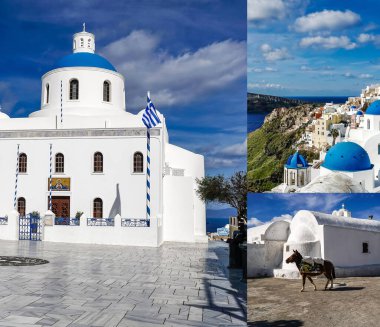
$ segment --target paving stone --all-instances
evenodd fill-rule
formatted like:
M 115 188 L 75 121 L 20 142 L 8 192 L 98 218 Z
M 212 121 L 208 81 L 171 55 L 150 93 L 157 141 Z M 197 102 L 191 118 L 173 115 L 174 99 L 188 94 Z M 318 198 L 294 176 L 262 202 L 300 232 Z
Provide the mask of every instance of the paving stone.
M 207 244 L 166 243 L 159 248 L 131 247 L 31 242 L 0 241 L 1 249 L 11 255 L 35 257 L 49 260 L 49 264 L 30 267 L 5 267 L 0 278 L 0 326 L 46 326 L 63 327 L 106 326 L 130 327 L 169 326 L 239 326 L 244 325 L 246 310 L 246 284 L 240 282 L 241 272 L 226 269 L 228 262 L 228 253 L 226 244 L 219 242 L 211 242 Z

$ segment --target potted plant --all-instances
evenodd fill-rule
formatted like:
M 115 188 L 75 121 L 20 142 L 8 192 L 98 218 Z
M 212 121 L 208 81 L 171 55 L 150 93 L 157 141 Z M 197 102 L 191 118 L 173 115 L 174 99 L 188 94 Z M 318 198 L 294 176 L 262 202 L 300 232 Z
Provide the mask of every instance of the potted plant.
M 77 211 L 75 215 L 75 219 L 80 219 L 80 218 L 83 214 L 83 212 L 79 211 Z

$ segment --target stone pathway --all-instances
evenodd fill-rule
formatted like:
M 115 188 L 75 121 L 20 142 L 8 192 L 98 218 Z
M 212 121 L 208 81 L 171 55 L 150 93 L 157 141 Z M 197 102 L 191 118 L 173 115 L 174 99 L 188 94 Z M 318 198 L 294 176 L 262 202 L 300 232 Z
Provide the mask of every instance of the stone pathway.
M 246 326 L 246 284 L 240 281 L 241 271 L 226 269 L 228 258 L 228 248 L 224 242 L 211 242 L 204 244 L 166 243 L 159 248 L 131 247 L 21 241 L 0 241 L 1 255 L 37 257 L 51 262 L 38 266 L 0 266 L 0 326 L 75 326 L 79 327 L 88 326 L 132 326 Z
M 330 291 L 323 291 L 326 281 L 325 277 L 313 278 L 318 288 L 315 292 L 311 283 L 307 280 L 305 286 L 305 292 L 299 292 L 303 283 L 300 279 L 294 280 L 267 278 L 252 279 L 248 281 L 248 314 L 249 326 L 262 327 L 286 327 L 315 327 L 319 326 L 350 327 L 356 327 L 360 326 L 373 327 L 379 326 L 380 316 L 380 277 L 362 277 L 338 278 L 334 280 L 334 289 Z

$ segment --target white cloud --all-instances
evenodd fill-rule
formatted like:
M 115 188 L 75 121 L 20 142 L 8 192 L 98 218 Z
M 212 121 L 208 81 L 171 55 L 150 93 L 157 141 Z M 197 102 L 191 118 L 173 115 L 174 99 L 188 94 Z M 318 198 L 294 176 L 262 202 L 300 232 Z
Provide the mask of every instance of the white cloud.
M 262 54 L 267 61 L 276 61 L 290 59 L 292 58 L 288 51 L 285 47 L 281 48 L 273 48 L 268 44 L 263 44 L 260 46 L 260 50 Z
M 280 19 L 284 17 L 286 8 L 285 4 L 283 0 L 248 0 L 248 5 L 247 10 L 248 20 L 253 21 L 259 21 L 271 19 Z
M 236 156 L 245 156 L 247 151 L 247 141 L 246 139 L 243 143 L 239 143 L 235 144 L 225 147 L 219 151 L 222 154 Z
M 284 89 L 284 87 L 282 85 L 274 83 L 250 83 L 249 82 L 248 87 L 250 90 L 255 89 Z
M 281 214 L 283 215 L 273 217 L 270 221 L 273 222 L 277 221 L 290 220 L 294 217 L 293 216 L 289 214 Z
M 340 30 L 349 27 L 354 26 L 359 23 L 361 19 L 359 15 L 349 10 L 344 11 L 324 10 L 320 12 L 311 13 L 305 16 L 297 18 L 294 25 L 295 30 L 299 32 L 304 32 L 329 31 Z
M 188 51 L 176 56 L 171 55 L 159 47 L 161 39 L 156 35 L 143 30 L 135 30 L 128 35 L 104 47 L 101 52 L 106 57 L 115 64 L 119 72 L 125 76 L 127 105 L 137 110 L 144 106 L 146 90 L 150 90 L 158 110 L 160 105 L 174 105 L 178 103 L 188 103 L 209 93 L 227 86 L 246 74 L 246 43 L 232 40 L 227 40 L 213 43 L 192 52 Z
M 311 37 L 306 37 L 301 39 L 300 46 L 305 47 L 321 47 L 327 49 L 336 49 L 341 48 L 349 50 L 354 49 L 357 47 L 356 43 L 352 42 L 347 36 L 339 36 L 341 37 L 331 36 L 326 37 L 320 36 L 309 36 Z
M 363 33 L 359 35 L 357 39 L 359 43 L 365 43 L 370 42 L 375 40 L 375 36 L 371 34 L 370 34 Z
M 265 67 L 263 68 L 248 68 L 248 72 L 262 73 L 263 72 L 276 72 L 279 70 L 276 68 L 269 67 Z
M 373 75 L 369 74 L 361 74 L 360 73 L 359 78 L 364 79 L 368 79 L 373 78 Z
M 247 223 L 248 227 L 252 227 L 257 226 L 264 224 L 265 223 L 260 220 L 254 217 L 253 217 L 249 219 Z

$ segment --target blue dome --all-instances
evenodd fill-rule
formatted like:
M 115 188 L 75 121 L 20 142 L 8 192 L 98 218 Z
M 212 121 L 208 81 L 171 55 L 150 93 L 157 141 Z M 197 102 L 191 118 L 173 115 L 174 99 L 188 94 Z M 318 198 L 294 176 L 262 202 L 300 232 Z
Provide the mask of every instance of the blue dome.
M 380 100 L 376 100 L 370 105 L 366 111 L 366 114 L 373 115 L 380 115 Z
M 356 115 L 359 116 L 363 115 L 363 112 L 359 110 L 360 111 L 357 111 Z
M 307 168 L 308 166 L 308 164 L 304 157 L 300 154 L 299 155 L 298 151 L 294 154 L 289 156 L 289 157 L 287 160 L 285 167 L 288 168 L 296 169 L 299 168 Z
M 352 172 L 366 170 L 371 169 L 373 166 L 370 161 L 368 154 L 361 146 L 355 143 L 351 142 L 342 142 L 338 143 L 329 149 L 327 153 L 322 167 L 332 170 L 337 171 L 343 171 Z
M 54 65 L 53 69 L 56 69 L 66 67 L 94 67 L 101 68 L 117 72 L 116 71 L 115 67 L 107 60 L 103 57 L 94 53 L 79 52 L 77 53 L 73 53 L 62 58 Z

